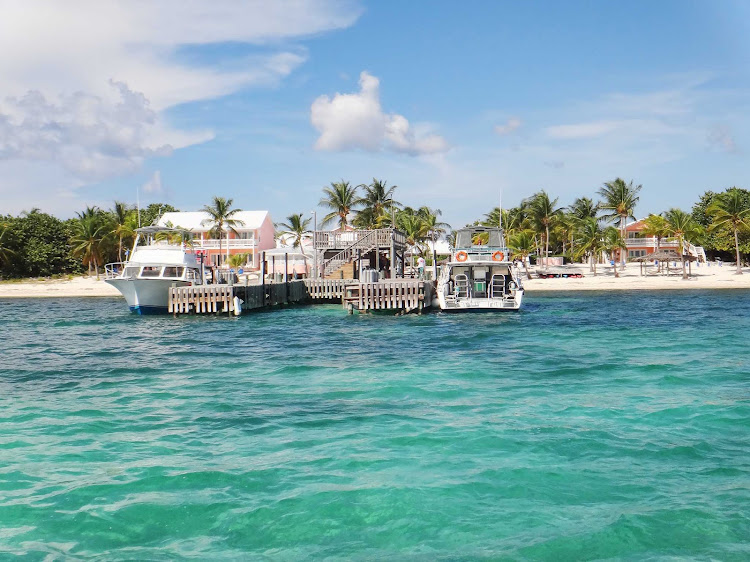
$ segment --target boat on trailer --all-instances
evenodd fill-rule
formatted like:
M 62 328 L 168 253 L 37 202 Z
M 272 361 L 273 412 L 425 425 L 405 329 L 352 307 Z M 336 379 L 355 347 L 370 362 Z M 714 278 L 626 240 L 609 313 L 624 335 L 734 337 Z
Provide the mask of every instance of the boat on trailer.
M 173 286 L 179 287 L 204 284 L 203 268 L 196 253 L 184 241 L 187 232 L 179 229 L 155 226 L 136 229 L 136 240 L 127 262 L 112 263 L 105 265 L 105 281 L 117 289 L 127 301 L 131 311 L 140 314 L 158 314 L 167 313 L 169 289 Z M 183 238 L 183 242 L 176 244 L 169 240 L 175 237 Z
M 517 264 L 510 259 L 510 253 L 505 243 L 503 229 L 488 227 L 468 227 L 457 231 L 455 245 L 449 262 L 443 266 L 437 285 L 437 297 L 441 310 L 448 312 L 493 311 L 516 311 L 520 309 L 524 294 L 520 272 Z

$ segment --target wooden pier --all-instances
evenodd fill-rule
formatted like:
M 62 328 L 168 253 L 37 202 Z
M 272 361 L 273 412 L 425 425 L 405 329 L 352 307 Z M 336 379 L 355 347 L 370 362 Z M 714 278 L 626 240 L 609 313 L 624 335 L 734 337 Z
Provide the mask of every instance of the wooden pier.
M 344 306 L 350 314 L 355 310 L 362 312 L 381 310 L 396 310 L 405 313 L 416 311 L 421 314 L 423 308 L 431 306 L 434 285 L 430 282 L 415 280 L 398 279 L 374 282 L 354 283 L 347 284 L 343 298 Z
M 356 280 L 307 279 L 278 283 L 270 283 L 254 285 L 202 285 L 187 287 L 170 287 L 169 292 L 168 311 L 175 316 L 179 314 L 240 314 L 244 311 L 257 310 L 280 305 L 314 303 L 341 303 L 350 314 L 356 310 L 363 313 L 379 310 L 391 310 L 401 313 L 420 312 L 430 307 L 434 293 L 434 282 L 409 279 L 386 280 L 375 282 L 360 282 Z

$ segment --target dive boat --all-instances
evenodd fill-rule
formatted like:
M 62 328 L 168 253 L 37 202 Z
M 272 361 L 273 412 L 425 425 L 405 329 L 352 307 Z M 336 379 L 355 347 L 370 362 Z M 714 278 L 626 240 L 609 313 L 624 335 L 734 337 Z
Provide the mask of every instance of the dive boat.
M 105 282 L 115 287 L 125 298 L 131 311 L 141 314 L 156 314 L 167 313 L 169 288 L 173 286 L 203 285 L 203 268 L 195 252 L 183 243 L 177 244 L 170 242 L 169 237 L 177 234 L 184 239 L 185 231 L 177 229 L 155 226 L 137 228 L 135 244 L 127 262 L 121 263 L 110 263 L 105 266 Z
M 455 246 L 452 252 L 450 261 L 442 268 L 437 285 L 437 297 L 441 310 L 461 312 L 478 311 L 516 311 L 520 309 L 524 293 L 519 270 L 515 262 L 510 260 L 502 229 L 487 227 L 468 227 L 457 231 Z

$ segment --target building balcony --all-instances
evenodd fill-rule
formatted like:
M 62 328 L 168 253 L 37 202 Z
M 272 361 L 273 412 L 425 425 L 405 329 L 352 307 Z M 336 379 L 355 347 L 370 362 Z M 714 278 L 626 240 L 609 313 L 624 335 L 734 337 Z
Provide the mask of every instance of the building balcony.
M 221 241 L 221 250 L 232 249 L 241 249 L 250 250 L 257 246 L 255 239 L 230 239 Z M 204 240 L 196 239 L 192 241 L 194 249 L 213 250 L 218 250 L 220 247 L 220 241 L 217 239 L 212 239 Z
M 625 241 L 627 248 L 637 248 L 656 249 L 657 245 L 656 239 L 651 237 L 645 238 L 626 238 Z M 662 240 L 659 245 L 660 248 L 677 248 L 679 245 L 677 240 Z

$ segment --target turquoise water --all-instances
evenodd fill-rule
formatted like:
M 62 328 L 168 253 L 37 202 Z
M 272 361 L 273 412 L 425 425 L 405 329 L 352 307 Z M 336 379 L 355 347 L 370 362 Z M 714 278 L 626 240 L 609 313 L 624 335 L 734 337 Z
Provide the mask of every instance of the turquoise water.
M 149 317 L 132 316 L 120 299 L 0 300 L 0 559 L 20 554 L 31 560 L 81 557 L 111 560 L 224 559 L 510 559 L 545 560 L 707 558 L 746 561 L 750 555 L 750 371 L 746 344 L 750 326 L 750 293 L 737 291 L 529 296 L 522 312 L 502 315 L 347 316 L 338 306 L 293 308 L 235 318 Z

